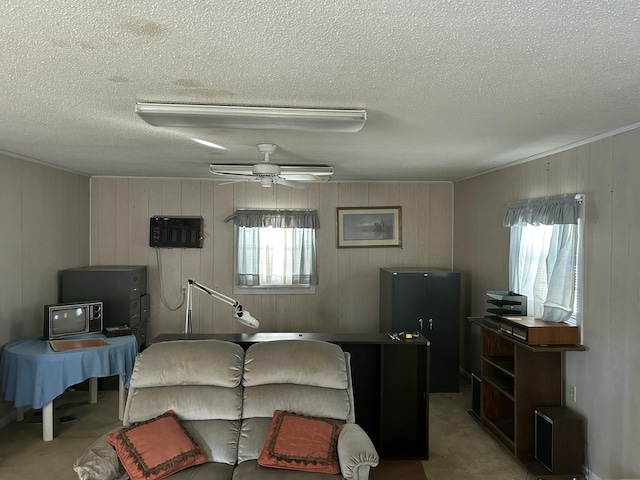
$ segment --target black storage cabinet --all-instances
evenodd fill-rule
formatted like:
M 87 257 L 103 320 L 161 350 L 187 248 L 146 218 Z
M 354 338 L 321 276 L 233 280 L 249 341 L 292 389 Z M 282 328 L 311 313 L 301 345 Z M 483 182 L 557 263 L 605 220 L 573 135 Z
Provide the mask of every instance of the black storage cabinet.
M 84 301 L 102 301 L 104 310 L 104 327 L 129 326 L 137 339 L 139 351 L 146 347 L 147 335 L 147 326 L 150 310 L 150 298 L 147 292 L 147 266 L 90 266 L 63 270 L 61 274 L 61 302 Z
M 419 332 L 430 341 L 430 392 L 459 392 L 460 273 L 426 268 L 384 268 L 380 270 L 380 332 L 386 333 L 409 332 Z

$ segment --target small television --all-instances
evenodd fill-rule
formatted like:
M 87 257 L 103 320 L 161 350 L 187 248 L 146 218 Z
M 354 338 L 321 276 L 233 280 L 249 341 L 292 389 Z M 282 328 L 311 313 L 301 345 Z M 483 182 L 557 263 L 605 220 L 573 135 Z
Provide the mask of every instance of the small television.
M 92 301 L 90 302 L 79 302 L 52 304 L 44 305 L 44 325 L 43 329 L 44 339 L 49 340 L 94 332 L 102 332 L 103 328 L 103 302 Z

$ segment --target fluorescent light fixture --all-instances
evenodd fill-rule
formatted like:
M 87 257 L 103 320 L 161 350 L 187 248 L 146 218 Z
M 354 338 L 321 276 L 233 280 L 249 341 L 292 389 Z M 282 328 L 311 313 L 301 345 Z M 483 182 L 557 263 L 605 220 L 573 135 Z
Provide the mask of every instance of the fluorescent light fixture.
M 190 139 L 194 141 L 205 146 L 223 150 L 226 150 L 226 148 L 222 146 L 212 142 L 205 140 L 197 138 L 192 138 Z
M 275 107 L 255 107 L 189 104 L 170 104 L 137 102 L 135 106 L 135 112 L 145 121 L 153 126 L 168 127 L 215 128 L 228 129 L 253 129 L 307 131 L 336 132 L 358 132 L 363 126 L 366 120 L 366 110 L 323 109 Z

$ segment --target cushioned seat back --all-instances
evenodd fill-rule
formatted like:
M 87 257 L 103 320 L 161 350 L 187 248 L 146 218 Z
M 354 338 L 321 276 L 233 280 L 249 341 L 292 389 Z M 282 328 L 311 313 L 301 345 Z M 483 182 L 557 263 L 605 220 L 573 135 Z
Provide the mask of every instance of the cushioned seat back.
M 123 421 L 125 426 L 152 418 L 172 409 L 189 430 L 196 441 L 212 461 L 235 464 L 237 459 L 237 446 L 242 408 L 242 387 L 241 383 L 244 359 L 244 351 L 238 344 L 215 340 L 194 340 L 163 342 L 151 345 L 137 357 L 132 376 Z
M 243 378 L 242 383 L 244 387 L 243 399 L 242 427 L 239 446 L 239 462 L 256 459 L 263 447 L 268 427 L 275 410 L 284 410 L 308 416 L 331 418 L 351 423 L 355 421 L 350 371 L 350 356 L 337 345 L 325 342 L 309 340 L 286 340 L 255 343 L 246 351 Z

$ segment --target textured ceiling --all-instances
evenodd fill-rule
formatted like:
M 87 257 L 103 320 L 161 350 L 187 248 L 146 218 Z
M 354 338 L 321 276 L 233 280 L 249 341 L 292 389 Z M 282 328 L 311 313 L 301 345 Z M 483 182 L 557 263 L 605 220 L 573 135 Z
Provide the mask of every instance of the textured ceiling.
M 332 164 L 335 168 L 334 181 L 419 180 L 454 181 L 632 126 L 640 121 L 640 5 L 639 1 L 415 0 L 232 0 L 228 1 L 180 0 L 4 0 L 0 6 L 0 152 L 92 175 L 209 178 L 209 163 L 255 163 L 262 158 L 254 145 L 261 142 L 275 143 L 281 148 L 270 158 L 277 163 Z M 274 131 L 163 128 L 150 126 L 133 113 L 136 101 L 154 102 L 367 109 L 368 121 L 359 133 L 309 133 Z M 211 148 L 192 141 L 194 137 L 221 144 L 225 150 Z

